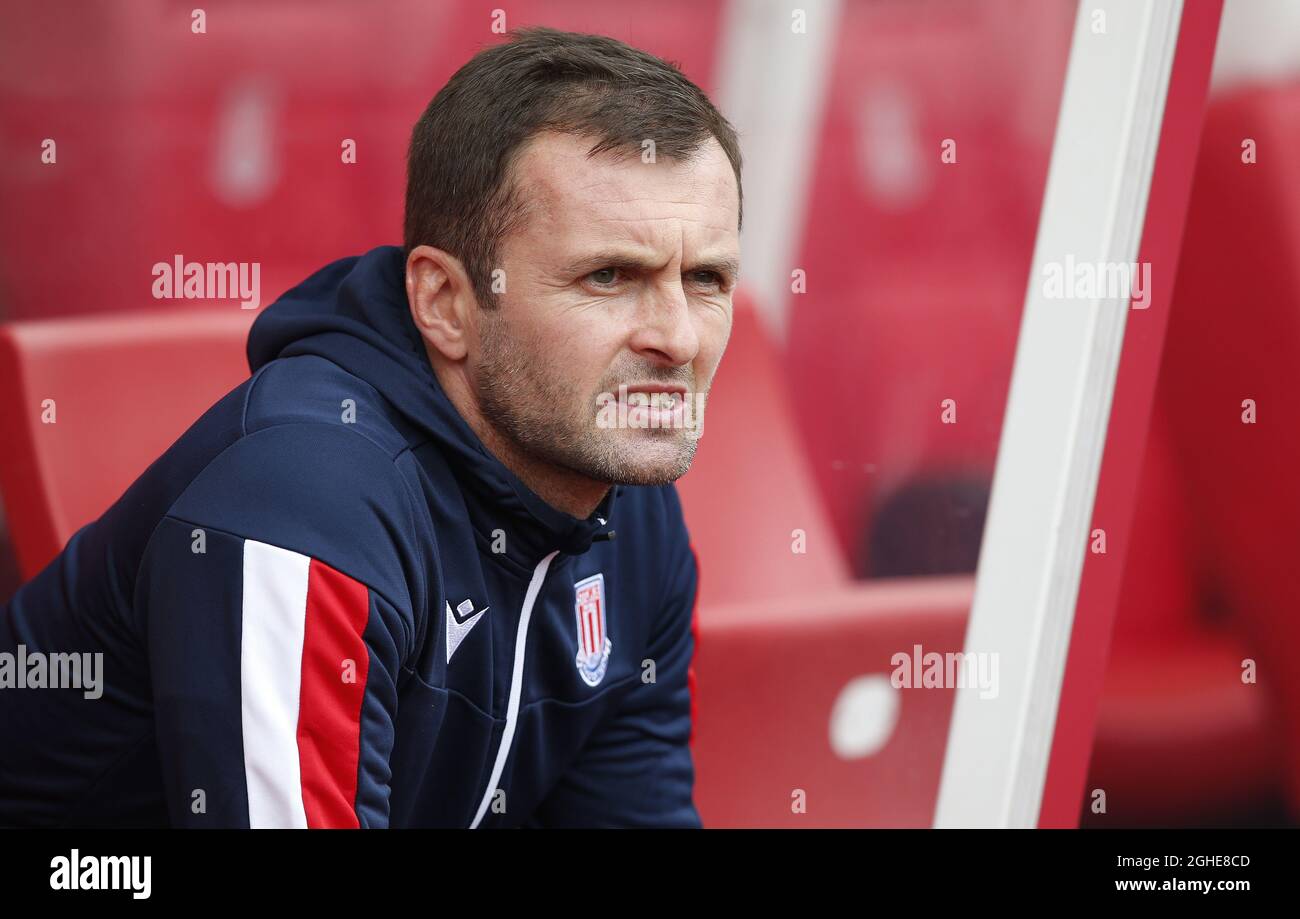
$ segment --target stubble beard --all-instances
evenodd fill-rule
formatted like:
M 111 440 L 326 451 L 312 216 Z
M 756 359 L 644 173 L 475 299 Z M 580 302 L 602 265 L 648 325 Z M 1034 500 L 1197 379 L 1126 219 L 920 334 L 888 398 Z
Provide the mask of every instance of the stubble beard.
M 662 486 L 677 480 L 689 469 L 698 445 L 698 437 L 688 428 L 605 429 L 597 424 L 598 406 L 594 392 L 584 404 L 558 381 L 540 370 L 540 362 L 530 359 L 528 352 L 514 344 L 499 317 L 485 315 L 482 325 L 482 349 L 475 380 L 480 413 L 494 430 L 530 459 L 540 460 L 601 483 L 613 485 Z M 608 391 L 617 394 L 616 385 Z

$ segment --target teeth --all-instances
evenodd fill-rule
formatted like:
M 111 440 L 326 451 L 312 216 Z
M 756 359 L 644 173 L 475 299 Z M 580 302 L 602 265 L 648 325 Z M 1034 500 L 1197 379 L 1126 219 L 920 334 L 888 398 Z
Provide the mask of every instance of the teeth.
M 628 405 L 642 407 L 652 407 L 664 410 L 672 410 L 681 400 L 681 394 L 673 392 L 660 392 L 648 393 L 639 391 L 628 394 Z
M 627 393 L 627 403 L 629 407 L 638 408 L 657 408 L 667 412 L 671 412 L 685 402 L 685 396 L 680 393 L 663 393 L 663 391 L 656 391 L 656 393 L 642 393 L 638 390 L 637 393 Z

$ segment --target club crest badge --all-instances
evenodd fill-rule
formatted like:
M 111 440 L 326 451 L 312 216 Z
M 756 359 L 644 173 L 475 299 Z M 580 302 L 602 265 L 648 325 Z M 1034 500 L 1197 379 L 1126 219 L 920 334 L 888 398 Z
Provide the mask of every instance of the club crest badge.
M 588 685 L 593 687 L 599 684 L 605 675 L 612 646 L 607 634 L 607 623 L 603 574 L 597 574 L 575 583 L 575 609 L 578 649 L 575 663 L 580 676 Z

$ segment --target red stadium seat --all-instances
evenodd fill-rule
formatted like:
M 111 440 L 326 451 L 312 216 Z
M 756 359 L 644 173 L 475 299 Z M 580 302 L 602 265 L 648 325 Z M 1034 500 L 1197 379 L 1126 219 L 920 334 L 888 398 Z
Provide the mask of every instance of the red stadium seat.
M 5 432 L 5 452 L 0 465 L 0 494 L 23 578 L 31 578 L 53 558 L 80 527 L 96 518 L 211 405 L 249 375 L 244 345 L 255 311 L 205 309 L 175 313 L 125 314 L 14 323 L 0 327 L 0 429 Z
M 1124 574 L 1086 787 L 1106 790 L 1106 814 L 1083 813 L 1083 826 L 1140 826 L 1212 822 L 1275 803 L 1281 788 L 1282 760 L 1279 736 L 1284 730 L 1267 693 L 1241 681 L 1241 661 L 1250 655 L 1247 637 L 1230 622 L 1211 622 L 1206 606 L 1214 601 L 1198 590 L 1191 551 L 1193 510 L 1185 494 L 1178 461 L 1170 439 L 1164 403 L 1155 407 L 1124 564 Z
M 697 769 L 697 802 L 705 827 L 924 827 L 932 823 L 954 699 L 952 688 L 893 688 L 889 682 L 894 653 L 911 654 L 914 646 L 941 654 L 962 650 L 974 583 L 970 577 L 884 579 L 835 590 L 701 611 L 697 671 L 697 717 L 694 752 Z
M 891 655 L 918 645 L 941 652 L 961 650 L 972 590 L 970 577 L 853 582 L 807 465 L 789 397 L 787 374 L 746 295 L 737 298 L 732 335 L 705 412 L 704 437 L 691 471 L 679 483 L 686 518 L 701 564 L 697 663 L 697 802 L 707 826 L 925 826 L 932 819 L 952 703 L 952 690 L 895 690 L 887 684 Z M 833 735 L 876 732 L 880 750 L 834 749 Z M 806 531 L 806 553 L 792 552 L 792 529 Z M 807 793 L 807 813 L 791 810 L 796 788 Z
M 500 2 L 490 0 L 431 3 L 379 0 L 363 6 L 325 4 L 304 17 L 293 4 L 234 4 L 206 10 L 206 33 L 191 32 L 191 9 L 151 3 L 101 4 L 79 10 L 74 30 L 58 6 L 31 5 L 8 17 L 0 36 L 0 59 L 25 79 L 9 81 L 0 97 L 0 135 L 7 160 L 0 179 L 0 288 L 4 318 L 31 318 L 82 312 L 166 308 L 150 299 L 151 265 L 179 254 L 190 260 L 259 262 L 264 304 L 324 263 L 394 241 L 401 228 L 406 149 L 413 123 L 454 71 L 482 47 L 505 39 L 492 28 L 501 21 Z M 682 0 L 629 9 L 595 0 L 559 5 L 540 0 L 523 0 L 509 5 L 508 29 L 536 23 L 613 35 L 679 62 L 708 91 L 723 5 L 720 0 Z M 57 162 L 44 165 L 39 159 L 45 140 L 56 142 Z M 344 140 L 355 141 L 355 162 L 344 162 Z
M 691 471 L 678 482 L 685 515 L 702 567 L 700 605 L 713 617 L 715 605 L 745 600 L 820 592 L 850 581 L 850 570 L 836 541 L 804 456 L 779 355 L 768 341 L 747 294 L 737 296 L 732 333 L 704 414 L 704 435 Z M 797 530 L 804 531 L 806 552 L 793 551 Z
M 1300 83 L 1243 88 L 1210 104 L 1197 164 L 1158 395 L 1167 412 L 1190 513 L 1188 531 L 1199 577 L 1216 594 L 1221 617 L 1232 622 L 1247 655 L 1257 662 L 1258 684 L 1246 687 L 1280 709 L 1284 725 L 1276 732 L 1286 746 L 1289 801 L 1293 815 L 1300 815 L 1300 669 L 1294 663 L 1300 643 L 1300 526 L 1296 525 L 1300 501 L 1300 436 L 1295 397 L 1295 369 L 1300 360 L 1300 183 L 1290 152 L 1300 143 Z M 1256 423 L 1242 423 L 1247 398 L 1256 406 Z M 1246 140 L 1253 141 L 1257 162 L 1242 162 Z
M 807 273 L 807 292 L 789 296 L 788 377 L 813 473 L 840 542 L 859 576 L 876 576 L 863 540 L 882 505 L 912 483 L 991 482 L 1072 29 L 1075 4 L 986 1 L 972 4 L 844 3 L 814 161 L 796 265 Z M 958 424 L 940 424 L 941 401 L 955 399 Z M 941 163 L 941 143 L 952 138 L 957 161 Z

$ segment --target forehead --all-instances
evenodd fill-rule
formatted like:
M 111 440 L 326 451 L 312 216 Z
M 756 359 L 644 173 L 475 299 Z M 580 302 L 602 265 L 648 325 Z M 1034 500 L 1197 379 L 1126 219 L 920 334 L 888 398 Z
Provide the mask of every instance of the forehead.
M 712 137 L 689 159 L 679 161 L 659 156 L 654 163 L 644 163 L 639 151 L 586 155 L 596 139 L 544 131 L 529 142 L 516 162 L 515 177 L 530 214 L 520 234 L 547 248 L 568 250 L 592 241 L 625 241 L 656 247 L 675 242 L 694 248 L 706 246 L 736 251 L 738 211 L 738 191 L 733 167 L 721 147 Z

